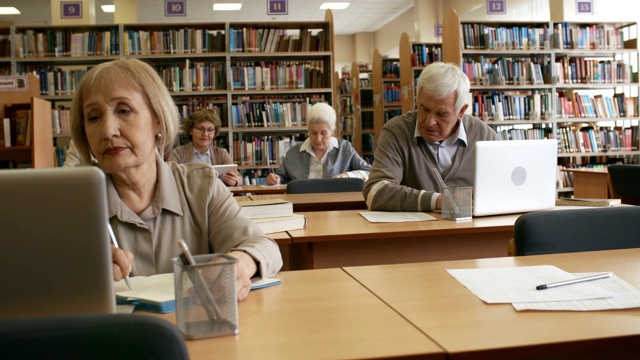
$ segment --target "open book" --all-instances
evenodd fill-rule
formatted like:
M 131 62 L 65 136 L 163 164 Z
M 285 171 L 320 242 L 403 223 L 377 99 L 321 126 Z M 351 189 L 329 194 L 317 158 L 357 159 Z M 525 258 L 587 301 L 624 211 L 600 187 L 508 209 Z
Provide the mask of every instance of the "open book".
M 115 283 L 115 291 L 118 304 L 127 304 L 134 305 L 137 310 L 143 310 L 152 312 L 163 313 L 174 312 L 176 309 L 174 279 L 174 273 L 166 273 L 149 276 L 138 276 L 130 278 L 131 285 L 133 290 L 129 290 L 123 280 Z M 282 280 L 274 278 L 268 278 L 262 279 L 257 277 L 252 279 L 252 290 L 259 289 L 275 285 L 281 284 Z

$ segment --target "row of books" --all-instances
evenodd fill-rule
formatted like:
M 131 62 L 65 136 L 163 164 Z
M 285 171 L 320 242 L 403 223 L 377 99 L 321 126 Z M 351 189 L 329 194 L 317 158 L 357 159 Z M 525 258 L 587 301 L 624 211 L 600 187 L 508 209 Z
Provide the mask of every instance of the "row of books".
M 283 127 L 306 126 L 306 118 L 309 110 L 313 104 L 310 98 L 295 98 L 287 100 L 279 101 L 268 100 L 264 101 L 251 101 L 246 98 L 240 98 L 236 105 L 232 105 L 232 122 L 235 128 L 262 127 Z M 314 98 L 314 103 L 320 99 Z
M 372 109 L 374 106 L 374 101 L 373 90 L 371 89 L 361 89 L 360 94 L 360 104 L 363 109 Z
M 375 138 L 374 134 L 370 133 L 366 133 L 361 135 L 362 145 L 362 152 L 365 153 L 372 153 L 374 149 L 375 145 Z
M 268 166 L 274 166 L 274 169 L 282 162 L 287 151 L 301 140 L 293 136 L 242 136 L 242 138 L 234 138 L 233 143 L 233 157 L 234 162 L 242 166 L 257 166 L 261 165 Z
M 15 45 L 16 55 L 18 58 L 41 57 L 70 57 L 93 56 L 106 56 L 119 55 L 119 37 L 117 28 L 113 28 L 102 31 L 96 31 L 74 32 L 68 29 L 37 31 L 29 29 L 21 33 L 17 33 L 15 37 L 16 44 Z
M 412 44 L 412 67 L 423 67 L 428 65 L 434 62 L 442 61 L 442 45 Z
M 498 26 L 493 26 L 473 23 L 475 24 L 461 24 L 461 32 L 464 49 L 480 49 L 503 50 L 536 50 L 548 47 L 549 31 L 547 24 L 526 26 L 528 25 Z
M 549 127 L 530 128 L 526 129 L 510 127 L 502 126 L 498 126 L 495 130 L 502 140 L 519 140 L 542 139 L 548 139 L 554 131 Z
M 392 104 L 401 104 L 401 93 L 402 89 L 399 85 L 395 85 L 384 84 L 383 89 L 383 102 L 385 105 Z
M 71 118 L 70 113 L 70 109 L 64 107 L 64 106 L 60 106 L 51 110 L 52 128 L 52 132 L 55 134 L 70 134 L 70 120 Z
M 31 118 L 31 112 L 29 108 L 23 108 L 19 105 L 5 105 L 4 110 L 4 116 L 5 116 L 0 124 L 0 147 L 23 146 L 31 146 L 31 136 L 33 121 Z
M 353 114 L 354 112 L 353 105 L 353 101 L 351 97 L 339 97 L 341 112 L 343 114 Z
M 328 51 L 326 33 L 321 30 L 314 33 L 311 30 L 303 28 L 298 30 L 269 28 L 246 28 L 237 29 L 230 26 L 230 52 L 305 52 Z
M 628 83 L 632 82 L 633 74 L 631 64 L 624 63 L 623 61 L 609 60 L 587 59 L 583 57 L 564 57 L 556 60 L 555 67 L 555 74 L 558 76 L 557 83 L 562 84 L 573 84 L 577 83 L 598 84 L 604 83 L 609 84 L 624 83 Z
M 180 117 L 180 126 L 182 126 L 184 119 L 196 110 L 202 108 L 212 109 L 218 116 L 221 121 L 221 127 L 228 127 L 228 108 L 225 98 L 222 103 L 217 97 L 187 97 L 185 98 L 176 98 L 175 101 Z
M 603 24 L 594 25 L 590 24 L 579 24 L 564 22 L 554 23 L 554 47 L 562 49 L 584 49 L 588 50 L 605 49 L 620 49 L 624 47 L 621 28 L 617 28 L 613 25 Z
M 0 34 L 0 57 L 11 57 L 11 35 L 9 34 Z
M 537 91 L 532 94 L 528 93 L 520 93 L 508 92 L 504 93 L 498 92 L 473 92 L 471 106 L 472 114 L 477 117 L 484 120 L 548 120 L 547 115 L 551 108 L 551 104 L 552 98 L 550 93 L 538 93 Z
M 593 153 L 606 152 L 629 151 L 634 151 L 639 149 L 639 140 L 638 126 L 632 126 L 624 128 L 618 127 L 612 127 L 606 128 L 595 126 L 587 126 L 579 128 L 566 126 L 558 128 L 559 137 L 561 144 L 559 151 L 562 153 Z
M 382 75 L 383 79 L 400 79 L 400 66 L 398 61 L 384 61 L 383 59 L 382 64 Z
M 70 96 L 74 94 L 75 90 L 84 74 L 90 70 L 91 66 L 78 66 L 73 68 L 47 67 L 30 67 L 26 70 L 39 78 L 40 95 L 53 95 Z
M 561 118 L 609 118 L 614 119 L 626 117 L 633 117 L 637 116 L 637 97 L 628 97 L 623 93 L 617 93 L 612 96 L 607 96 L 600 94 L 592 96 L 585 94 L 579 94 L 571 90 L 567 90 L 558 93 L 558 110 L 557 115 Z
M 124 30 L 123 37 L 124 50 L 125 55 L 148 55 L 171 54 L 194 54 L 218 52 L 225 52 L 225 35 L 224 31 L 201 28 L 182 28 L 178 29 L 152 30 L 150 31 L 144 30 Z
M 224 62 L 194 62 L 187 59 L 180 63 L 160 64 L 154 65 L 169 90 L 174 92 L 191 91 L 224 90 L 226 87 L 226 71 Z
M 231 68 L 233 90 L 260 90 L 283 89 L 303 89 L 322 88 L 328 85 L 325 80 L 324 71 L 324 62 L 321 60 L 310 60 L 306 61 L 284 61 L 262 62 L 236 62 Z
M 352 91 L 352 86 L 351 79 L 343 78 L 340 79 L 339 89 L 339 93 L 342 95 L 350 95 Z
M 402 115 L 402 110 L 398 108 L 399 109 L 385 109 L 383 114 L 384 118 L 384 123 L 385 123 L 395 117 L 398 116 Z
M 375 123 L 374 117 L 374 113 L 370 111 L 368 112 L 362 112 L 361 115 L 361 129 L 366 131 L 367 130 L 373 131 L 374 127 L 374 121 Z
M 353 124 L 354 120 L 353 116 L 342 116 L 341 119 L 341 132 L 344 133 L 352 133 L 353 131 Z
M 544 59 L 518 58 L 491 58 L 480 56 L 476 58 L 467 58 L 462 65 L 462 69 L 469 79 L 472 85 L 500 85 L 511 84 L 515 85 L 534 84 L 545 84 L 543 73 L 548 73 L 548 67 L 544 66 Z

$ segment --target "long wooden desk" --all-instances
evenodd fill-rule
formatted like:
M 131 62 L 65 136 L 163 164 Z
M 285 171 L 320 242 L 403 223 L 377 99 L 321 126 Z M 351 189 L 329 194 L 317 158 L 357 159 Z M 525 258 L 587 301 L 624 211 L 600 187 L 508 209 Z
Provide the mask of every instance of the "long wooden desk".
M 275 199 L 282 199 L 292 203 L 295 212 L 317 211 L 340 210 L 355 210 L 367 208 L 362 192 L 341 192 L 339 193 L 319 193 L 297 194 L 280 194 L 258 195 L 251 195 L 250 198 L 254 200 Z
M 228 188 L 232 193 L 237 194 L 245 193 L 258 194 L 284 194 L 286 190 L 286 185 L 277 185 L 273 186 L 261 185 L 244 185 L 242 186 L 230 187 Z
M 292 242 L 288 253 L 290 269 L 305 269 L 431 261 L 499 257 L 507 255 L 508 240 L 513 237 L 513 226 L 519 214 L 475 218 L 470 221 L 462 222 L 442 220 L 402 223 L 371 223 L 359 214 L 359 210 L 304 212 L 307 219 L 307 227 L 302 230 L 288 231 Z M 440 214 L 430 214 L 439 218 Z
M 587 359 L 637 359 L 640 353 L 640 309 L 581 312 L 557 311 L 553 312 L 531 311 L 517 312 L 508 304 L 485 304 L 447 273 L 445 269 L 464 268 L 506 267 L 551 264 L 570 272 L 600 272 L 611 271 L 635 287 L 640 289 L 640 249 L 621 250 L 521 257 L 360 267 L 344 268 L 353 277 L 446 350 L 449 359 L 468 358 L 498 359 L 502 358 Z
M 442 349 L 417 329 L 339 268 L 309 271 L 283 272 L 276 276 L 283 279 L 284 284 L 251 292 L 247 300 L 239 304 L 239 335 L 188 341 L 187 345 L 191 359 L 307 359 L 312 358 L 335 359 L 394 358 L 444 359 L 445 355 Z M 154 314 L 175 324 L 175 313 L 162 315 Z

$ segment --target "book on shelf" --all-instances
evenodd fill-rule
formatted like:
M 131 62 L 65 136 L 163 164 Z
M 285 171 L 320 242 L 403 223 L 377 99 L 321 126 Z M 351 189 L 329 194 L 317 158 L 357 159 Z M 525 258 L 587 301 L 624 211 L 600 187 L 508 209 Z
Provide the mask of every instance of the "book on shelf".
M 557 198 L 556 201 L 556 206 L 580 206 L 601 207 L 605 207 L 619 205 L 621 204 L 621 199 L 589 198 Z
M 1 136 L 0 137 L 0 146 L 8 147 L 12 146 L 11 126 L 11 122 L 10 118 L 4 118 L 3 121 L 2 128 L 0 128 L 2 132 Z
M 114 287 L 118 305 L 132 305 L 138 310 L 142 310 L 160 313 L 168 313 L 176 311 L 174 273 L 164 273 L 148 276 L 136 276 L 130 278 L 132 290 L 129 290 L 124 280 L 115 282 Z M 251 290 L 261 289 L 283 283 L 281 279 L 273 278 L 262 278 L 256 277 L 251 279 L 252 283 Z
M 289 216 L 274 217 L 262 218 L 250 219 L 253 221 L 262 229 L 265 234 L 287 231 L 304 229 L 306 226 L 306 216 L 302 214 L 297 214 L 295 213 Z
M 251 219 L 293 216 L 293 203 L 280 199 L 266 199 L 264 200 L 259 200 L 239 201 L 237 202 L 241 209 L 241 214 Z

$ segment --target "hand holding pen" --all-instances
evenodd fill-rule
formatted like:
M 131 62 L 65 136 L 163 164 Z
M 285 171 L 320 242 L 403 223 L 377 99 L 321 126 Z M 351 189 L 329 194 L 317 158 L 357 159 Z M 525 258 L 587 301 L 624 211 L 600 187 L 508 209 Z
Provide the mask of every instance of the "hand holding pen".
M 111 240 L 113 246 L 112 251 L 112 259 L 114 263 L 114 278 L 117 275 L 122 275 L 129 290 L 133 290 L 130 283 L 129 275 L 131 268 L 131 264 L 133 260 L 133 255 L 132 253 L 119 250 L 119 246 L 111 225 L 107 222 L 108 229 Z M 117 274 L 117 270 L 121 272 L 121 274 Z M 125 271 L 126 268 L 130 271 Z

